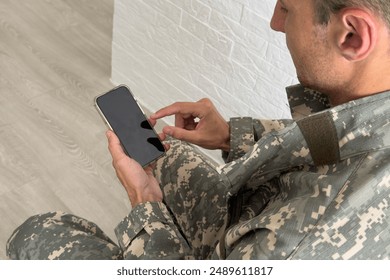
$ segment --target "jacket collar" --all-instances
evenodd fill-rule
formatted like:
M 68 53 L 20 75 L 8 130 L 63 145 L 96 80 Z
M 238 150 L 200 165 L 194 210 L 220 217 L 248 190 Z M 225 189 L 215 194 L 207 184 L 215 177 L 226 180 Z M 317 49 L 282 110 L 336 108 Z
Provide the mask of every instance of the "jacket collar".
M 299 123 L 311 119 L 317 119 L 322 115 L 329 115 L 333 122 L 336 133 L 336 138 L 337 144 L 340 150 L 340 160 L 369 151 L 388 148 L 390 145 L 390 120 L 389 116 L 390 102 L 390 91 L 380 93 L 348 102 L 331 108 L 328 99 L 325 95 L 313 90 L 304 87 L 300 85 L 297 85 L 286 88 L 293 118 Z

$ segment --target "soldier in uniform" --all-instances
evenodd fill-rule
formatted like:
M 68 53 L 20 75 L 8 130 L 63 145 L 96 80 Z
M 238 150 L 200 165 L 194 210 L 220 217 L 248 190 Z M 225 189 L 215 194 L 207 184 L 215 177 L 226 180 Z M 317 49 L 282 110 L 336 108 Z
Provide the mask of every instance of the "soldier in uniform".
M 116 229 L 119 245 L 112 241 L 94 223 L 70 214 L 54 212 L 31 217 L 14 232 L 7 245 L 7 254 L 14 259 L 352 259 L 388 259 L 390 255 L 390 148 L 390 121 L 389 116 L 390 94 L 390 80 L 387 75 L 390 70 L 390 3 L 386 0 L 278 0 L 270 26 L 275 30 L 284 32 L 301 84 L 286 88 L 294 120 L 260 120 L 249 118 L 233 118 L 227 123 L 208 99 L 193 103 L 175 103 L 158 111 L 150 119 L 153 125 L 158 119 L 175 114 L 175 126 L 164 127 L 161 137 L 171 146 L 166 156 L 155 164 L 144 169 L 123 153 L 118 138 L 111 132 L 107 133 L 109 148 L 117 174 L 128 194 L 133 209 L 119 224 Z M 209 161 L 190 143 L 211 149 L 222 149 L 226 164 L 218 167 Z

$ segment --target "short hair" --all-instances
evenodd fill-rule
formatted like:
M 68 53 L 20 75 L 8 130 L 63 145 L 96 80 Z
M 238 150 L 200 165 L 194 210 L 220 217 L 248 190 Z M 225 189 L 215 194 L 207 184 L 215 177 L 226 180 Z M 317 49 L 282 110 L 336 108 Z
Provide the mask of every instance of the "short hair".
M 387 24 L 390 28 L 390 0 L 313 0 L 315 9 L 316 19 L 320 24 L 327 25 L 329 21 L 332 14 L 336 13 L 344 8 L 351 7 L 364 7 L 379 15 Z

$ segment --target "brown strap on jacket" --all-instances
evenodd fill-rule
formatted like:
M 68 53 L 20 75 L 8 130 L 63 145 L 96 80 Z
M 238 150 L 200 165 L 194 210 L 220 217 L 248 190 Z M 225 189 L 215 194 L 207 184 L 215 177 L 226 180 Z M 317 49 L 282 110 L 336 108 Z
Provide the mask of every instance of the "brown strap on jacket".
M 339 142 L 337 132 L 332 118 L 329 111 L 324 113 L 318 114 L 301 119 L 297 123 L 307 143 L 313 160 L 316 165 L 321 165 L 332 164 L 337 163 L 340 159 Z

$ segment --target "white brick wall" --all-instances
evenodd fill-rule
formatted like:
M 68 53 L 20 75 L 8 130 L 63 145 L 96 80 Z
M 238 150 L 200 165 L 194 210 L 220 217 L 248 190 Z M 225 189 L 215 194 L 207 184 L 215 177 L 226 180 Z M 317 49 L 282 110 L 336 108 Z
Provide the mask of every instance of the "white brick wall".
M 288 85 L 296 83 L 295 72 L 284 42 L 284 35 L 270 30 L 269 23 L 276 0 L 115 0 L 115 8 L 113 42 L 112 81 L 116 84 L 127 84 L 140 101 L 148 110 L 153 111 L 177 101 L 196 101 L 207 96 L 216 104 L 223 116 L 227 119 L 232 116 L 252 116 L 260 118 L 290 118 L 284 88 Z

